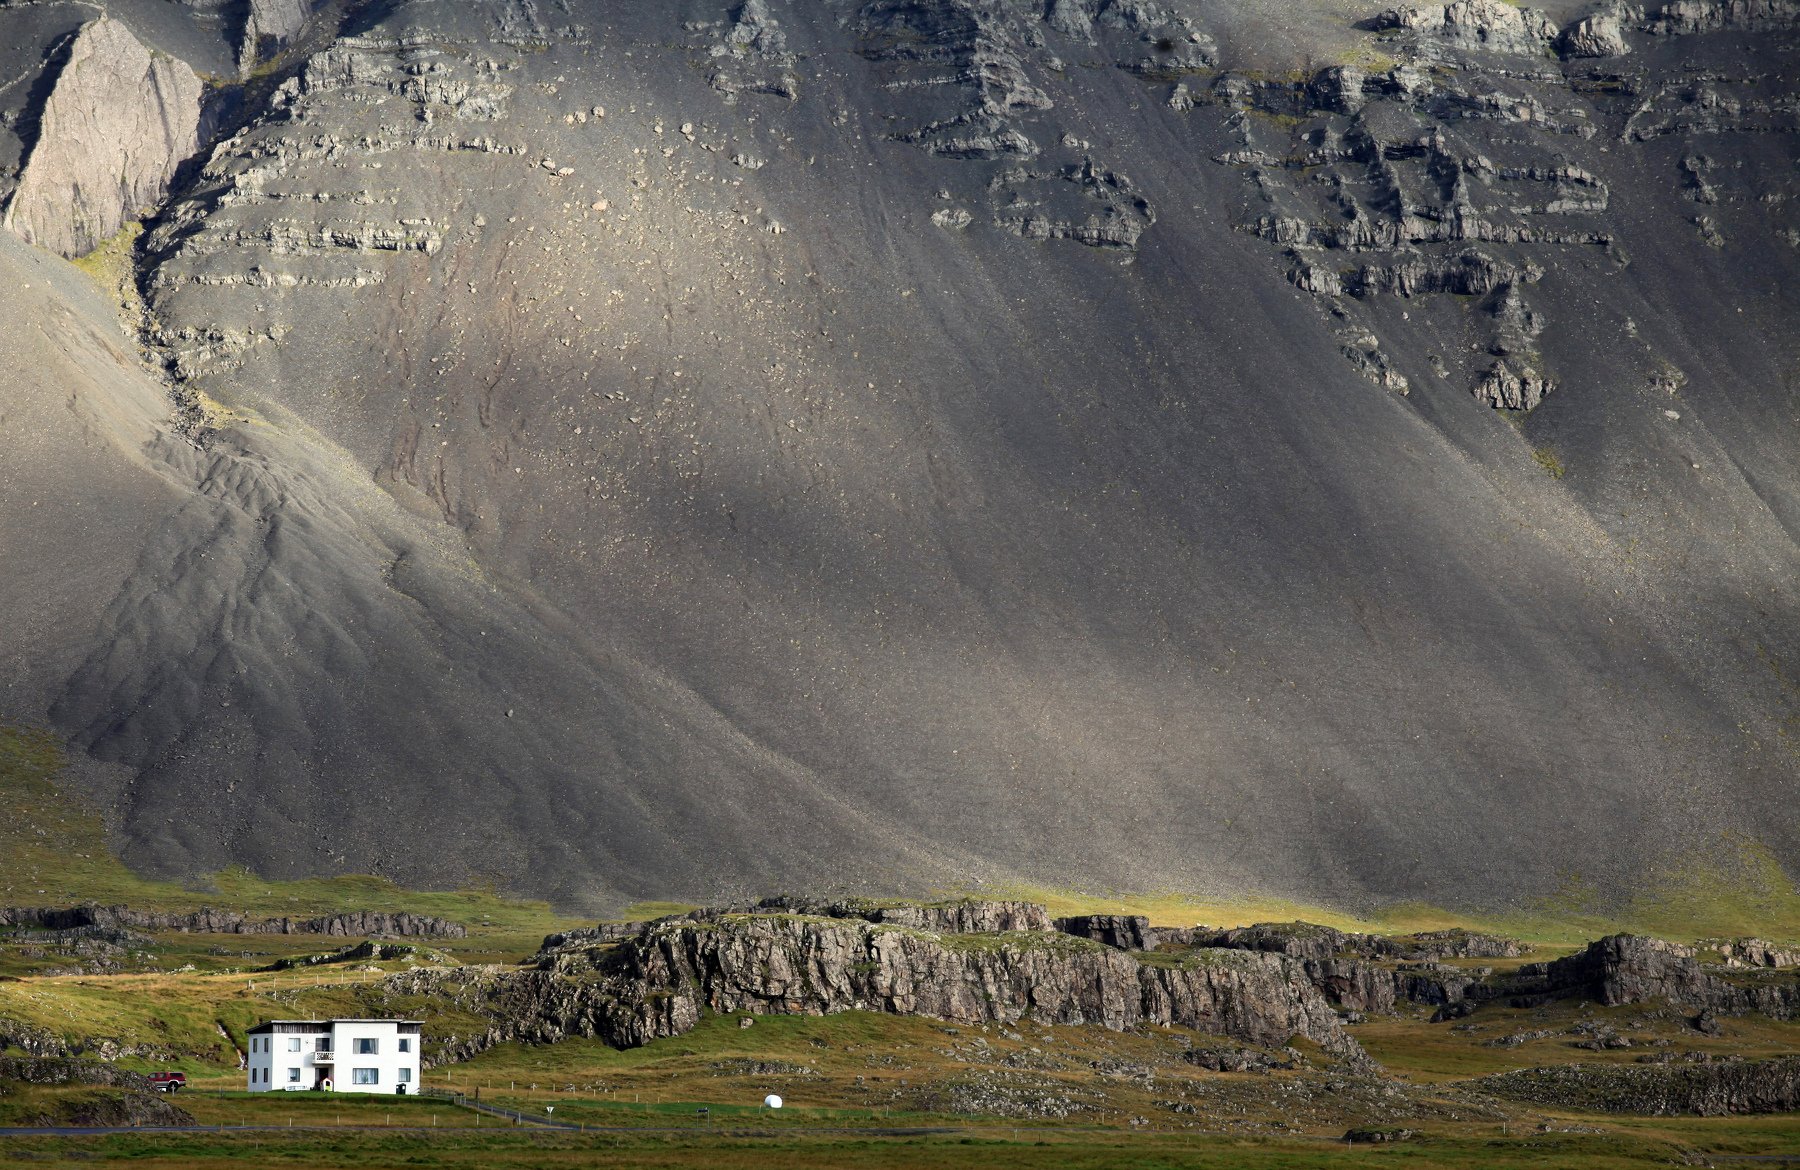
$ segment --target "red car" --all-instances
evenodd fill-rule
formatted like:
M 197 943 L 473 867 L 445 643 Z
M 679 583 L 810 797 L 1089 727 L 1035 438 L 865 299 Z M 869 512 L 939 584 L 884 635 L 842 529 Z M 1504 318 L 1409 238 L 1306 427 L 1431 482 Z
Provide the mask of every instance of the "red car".
M 150 1074 L 148 1078 L 153 1087 L 163 1092 L 172 1093 L 178 1091 L 186 1086 L 186 1080 L 185 1073 L 176 1071 L 160 1071 Z

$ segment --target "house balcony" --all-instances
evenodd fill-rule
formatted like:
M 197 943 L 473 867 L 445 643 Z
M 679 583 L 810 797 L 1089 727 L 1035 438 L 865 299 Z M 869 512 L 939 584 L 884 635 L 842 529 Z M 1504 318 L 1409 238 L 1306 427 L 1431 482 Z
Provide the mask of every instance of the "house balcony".
M 324 1064 L 330 1064 L 334 1063 L 334 1053 L 331 1051 L 318 1051 L 312 1054 L 312 1060 L 315 1065 Z

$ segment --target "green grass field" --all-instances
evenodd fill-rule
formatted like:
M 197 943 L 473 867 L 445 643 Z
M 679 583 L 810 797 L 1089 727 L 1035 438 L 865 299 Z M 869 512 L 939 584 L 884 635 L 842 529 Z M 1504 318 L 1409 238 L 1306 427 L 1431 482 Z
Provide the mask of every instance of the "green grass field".
M 723 1135 L 589 1134 L 506 1131 L 441 1130 L 437 1132 L 315 1131 L 8 1139 L 7 1157 L 32 1166 L 73 1167 L 115 1161 L 141 1167 L 180 1168 L 302 1165 L 327 1170 L 399 1170 L 423 1166 L 519 1168 L 588 1167 L 730 1170 L 825 1170 L 851 1166 L 873 1170 L 948 1170 L 974 1167 L 1027 1170 L 1170 1170 L 1181 1167 L 1245 1170 L 1299 1170 L 1313 1167 L 1388 1166 L 1435 1170 L 1466 1170 L 1477 1167 L 1586 1167 L 1598 1170 L 1682 1163 L 1706 1128 L 1674 1125 L 1646 1131 L 1433 1137 L 1389 1146 L 1352 1145 L 1329 1140 L 1223 1140 L 1154 1133 L 1036 1132 L 1015 1138 L 1006 1128 L 912 1137 L 838 1135 L 746 1137 Z M 1770 1157 L 1799 1150 L 1790 1131 L 1741 1143 Z

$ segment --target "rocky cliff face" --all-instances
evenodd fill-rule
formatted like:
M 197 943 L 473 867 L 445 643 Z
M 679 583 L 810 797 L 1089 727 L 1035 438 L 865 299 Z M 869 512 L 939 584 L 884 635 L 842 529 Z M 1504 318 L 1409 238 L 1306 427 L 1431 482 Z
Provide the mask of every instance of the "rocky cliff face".
M 1733 981 L 1705 968 L 1693 948 L 1641 936 L 1615 935 L 1594 942 L 1578 954 L 1546 964 L 1528 965 L 1518 973 L 1525 980 L 1540 979 L 1552 993 L 1590 996 L 1602 1004 L 1629 1004 L 1660 1001 L 1693 1010 L 1730 1014 L 1751 1012 L 1787 1019 L 1800 1012 L 1800 976 L 1790 968 L 1765 981 Z
M 122 22 L 104 16 L 82 27 L 75 35 L 40 116 L 39 133 L 6 211 L 5 225 L 28 241 L 65 256 L 81 255 L 163 200 L 176 167 L 198 150 L 201 82 L 187 63 L 146 48 Z
M 617 945 L 565 948 L 545 958 L 539 970 L 473 978 L 424 972 L 391 977 L 387 985 L 395 994 L 443 994 L 495 1021 L 492 1030 L 453 1049 L 461 1057 L 501 1040 L 552 1041 L 571 1035 L 591 1035 L 625 1048 L 691 1030 L 703 1013 L 826 1014 L 859 1009 L 970 1023 L 1033 1021 L 1127 1029 L 1143 1024 L 1175 1025 L 1277 1047 L 1298 1035 L 1358 1065 L 1367 1061 L 1298 963 L 1281 956 L 1235 951 L 1199 951 L 1175 964 L 1148 965 L 1119 950 L 1049 930 L 952 935 L 859 920 L 753 914 L 720 916 L 709 921 L 668 919 Z

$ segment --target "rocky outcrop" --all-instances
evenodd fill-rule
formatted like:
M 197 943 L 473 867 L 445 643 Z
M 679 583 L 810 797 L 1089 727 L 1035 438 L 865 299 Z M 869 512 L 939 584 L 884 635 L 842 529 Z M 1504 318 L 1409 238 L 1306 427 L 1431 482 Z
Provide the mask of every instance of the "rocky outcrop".
M 1366 266 L 1353 275 L 1346 284 L 1347 291 L 1358 298 L 1384 294 L 1406 297 L 1443 293 L 1466 296 L 1487 294 L 1502 286 L 1519 282 L 1534 283 L 1543 276 L 1542 268 L 1529 264 L 1521 266 L 1470 249 L 1452 257 L 1414 257 L 1395 264 Z
M 1762 939 L 1752 937 L 1735 939 L 1707 940 L 1702 945 L 1718 951 L 1726 967 L 1763 968 L 1781 968 L 1800 967 L 1800 948 L 1772 943 Z
M 1617 11 L 1598 13 L 1587 17 L 1564 29 L 1557 39 L 1557 48 L 1566 58 L 1599 58 L 1623 55 L 1631 51 L 1625 37 L 1620 15 Z
M 435 917 L 402 912 L 356 911 L 303 920 L 277 919 L 249 924 L 244 933 L 315 934 L 334 936 L 382 936 L 456 939 L 466 937 L 467 929 L 461 924 Z
M 1533 10 L 1508 4 L 1500 0 L 1455 0 L 1450 4 L 1390 9 L 1375 18 L 1376 27 L 1406 30 L 1437 39 L 1457 48 L 1523 54 L 1537 54 L 1558 34 L 1556 28 L 1547 18 Z
M 1318 960 L 1332 959 L 1351 949 L 1352 935 L 1329 927 L 1303 922 L 1288 923 L 1260 923 L 1245 927 L 1211 931 L 1198 927 L 1188 941 L 1193 946 L 1239 949 L 1280 954 L 1296 958 Z
M 1647 13 L 1644 30 L 1654 35 L 1681 35 L 1733 29 L 1742 30 L 1785 28 L 1800 23 L 1800 3 L 1795 0 L 1667 0 Z
M 1268 951 L 1303 958 L 1321 960 L 1347 956 L 1424 962 L 1449 958 L 1505 958 L 1521 956 L 1526 948 L 1514 939 L 1456 928 L 1398 936 L 1344 932 L 1330 927 L 1304 922 L 1262 923 L 1227 929 L 1200 927 L 1182 931 L 1161 930 L 1161 939 L 1183 945 Z
M 871 923 L 899 926 L 941 934 L 984 934 L 1057 930 L 1044 907 L 1036 903 L 1013 900 L 964 899 L 934 904 L 889 903 L 852 899 L 827 901 L 789 895 L 781 895 L 762 899 L 753 905 L 703 909 L 651 921 L 603 923 L 548 935 L 540 945 L 539 959 L 564 948 L 611 944 L 642 935 L 652 927 L 667 922 L 712 922 L 733 914 L 780 913 L 839 919 L 855 919 Z
M 1053 926 L 1047 910 L 1040 904 L 1016 900 L 965 899 L 933 904 L 884 904 L 866 901 L 844 900 L 828 903 L 793 897 L 774 897 L 759 902 L 752 911 L 773 911 L 843 919 L 855 918 L 872 923 L 907 927 L 939 934 L 980 934 L 1052 930 Z
M 153 1091 L 150 1082 L 144 1075 L 122 1069 L 108 1063 L 70 1060 L 37 1056 L 0 1056 L 0 1079 L 30 1084 L 59 1086 L 81 1084 L 130 1089 L 146 1092 Z
M 1523 950 L 1515 940 L 1458 929 L 1399 936 L 1349 933 L 1311 923 L 1260 923 L 1221 931 L 1204 927 L 1156 932 L 1164 944 L 1249 950 L 1283 955 L 1298 960 L 1307 979 L 1332 1005 L 1347 1012 L 1370 1013 L 1392 1012 L 1401 1002 L 1437 1006 L 1460 1002 L 1492 969 L 1460 968 L 1440 964 L 1437 959 L 1516 957 Z M 1402 960 L 1392 966 L 1378 960 Z
M 1479 988 L 1478 994 L 1487 997 L 1510 994 L 1516 999 L 1586 996 L 1606 1006 L 1660 1001 L 1681 1008 L 1725 1014 L 1756 1013 L 1783 1019 L 1800 1014 L 1800 977 L 1788 974 L 1759 977 L 1745 975 L 1729 980 L 1706 971 L 1693 948 L 1648 937 L 1620 934 L 1597 940 L 1578 953 L 1549 963 L 1523 965 L 1515 978 Z
M 32 1057 L 41 1058 L 65 1057 L 69 1054 L 68 1044 L 59 1036 L 48 1030 L 17 1021 L 0 1019 L 0 1050 L 17 1049 Z
M 1099 942 L 1104 945 L 1122 950 L 1147 951 L 1156 949 L 1162 934 L 1152 928 L 1147 917 L 1120 915 L 1086 915 L 1055 919 L 1053 925 L 1060 932 Z
M 1662 1065 L 1582 1065 L 1528 1069 L 1482 1078 L 1471 1086 L 1491 1095 L 1546 1106 L 1612 1113 L 1718 1116 L 1753 1113 L 1788 1112 L 1800 1109 L 1800 1056 L 1761 1061 L 1711 1060 Z
M 1476 384 L 1474 391 L 1476 397 L 1494 408 L 1525 411 L 1533 410 L 1556 386 L 1554 380 L 1546 377 L 1531 365 L 1522 363 L 1515 366 L 1503 360 L 1496 360 Z
M 188 933 L 252 934 L 293 934 L 339 936 L 376 936 L 460 938 L 467 936 L 465 926 L 442 919 L 408 912 L 356 911 L 307 919 L 251 919 L 239 913 L 206 908 L 186 914 L 137 910 L 122 906 L 83 905 L 64 909 L 40 908 L 0 908 L 0 925 L 62 931 L 90 927 Z
M 1159 951 L 1198 963 L 1219 952 L 1247 952 L 1280 957 L 1332 1007 L 1345 1012 L 1392 1012 L 1400 1002 L 1437 1006 L 1459 1002 L 1491 970 L 1443 966 L 1438 958 L 1516 957 L 1523 949 L 1515 940 L 1455 929 L 1401 937 L 1349 933 L 1309 923 L 1266 923 L 1232 929 L 1152 927 L 1144 915 L 1085 915 L 1051 919 L 1043 907 L 1029 902 L 972 900 L 928 906 L 848 901 L 824 902 L 792 897 L 767 898 L 749 909 L 752 915 L 780 914 L 863 922 L 951 936 L 999 935 L 1011 947 L 1056 949 L 1056 933 L 1122 952 Z M 541 967 L 562 969 L 571 955 L 578 964 L 595 964 L 594 949 L 645 938 L 671 926 L 729 924 L 741 920 L 742 910 L 701 910 L 652 922 L 608 923 L 547 936 L 535 960 Z M 961 1007 L 940 1008 L 922 1013 L 963 1019 Z
M 43 1103 L 36 1114 L 14 1115 L 13 1124 L 96 1127 L 194 1125 L 194 1118 L 153 1087 L 144 1076 L 101 1063 L 32 1057 L 0 1057 L 0 1082 L 13 1081 L 32 1085 L 65 1087 L 86 1086 L 117 1091 L 52 1097 Z
M 507 1039 L 546 1043 L 572 1035 L 596 1036 L 615 1046 L 630 1047 L 690 1030 L 705 1013 L 826 1015 L 853 1009 L 967 1022 L 1095 1024 L 1118 1031 L 1149 1023 L 1187 1027 L 1255 1044 L 1280 1046 L 1297 1035 L 1358 1064 L 1366 1060 L 1299 963 L 1284 956 L 1225 950 L 1199 950 L 1171 965 L 1150 965 L 1090 940 L 1050 931 L 944 935 L 867 920 L 767 913 L 702 920 L 666 919 L 617 946 L 565 949 L 545 959 L 537 971 L 480 975 L 474 983 L 456 984 L 463 976 L 427 971 L 391 977 L 386 986 L 397 994 L 442 994 L 494 1021 L 488 1033 L 451 1046 L 450 1056 L 466 1056 Z
M 13 1113 L 12 1125 L 78 1125 L 82 1127 L 121 1127 L 125 1125 L 193 1125 L 194 1117 L 157 1090 L 140 1074 L 86 1060 L 55 1060 L 38 1057 L 0 1057 L 0 1094 L 5 1094 L 5 1082 L 62 1087 L 93 1086 L 99 1093 L 56 1094 L 40 1101 L 35 1112 Z
M 583 927 L 547 935 L 540 945 L 540 957 L 544 954 L 567 946 L 604 945 L 622 941 L 641 933 L 652 924 L 647 921 L 630 921 L 624 922 L 599 923 L 590 927 Z
M 1138 192 L 1129 177 L 1098 165 L 1090 157 L 1051 173 L 1022 167 L 1005 170 L 989 181 L 989 195 L 995 206 L 994 224 L 1030 240 L 1064 239 L 1099 248 L 1134 249 L 1143 233 L 1157 221 L 1154 207 Z
M 731 13 L 727 21 L 688 28 L 712 34 L 704 53 L 710 65 L 708 83 L 731 104 L 742 93 L 762 93 L 794 100 L 799 97 L 798 80 L 794 68 L 797 58 L 788 50 L 785 33 L 765 0 L 743 0 Z
M 1525 946 L 1514 939 L 1458 928 L 1452 928 L 1386 939 L 1396 957 L 1408 960 L 1458 958 L 1515 958 L 1525 953 Z
M 413 946 L 381 943 L 366 939 L 362 942 L 323 954 L 287 957 L 259 969 L 265 972 L 272 972 L 359 961 L 383 961 L 403 958 L 416 954 Z
M 66 256 L 81 256 L 115 233 L 140 210 L 159 204 L 178 165 L 197 151 L 201 82 L 186 63 L 148 50 L 121 22 L 103 16 L 80 29 L 44 107 L 39 133 L 5 217 L 5 225 L 29 242 Z

